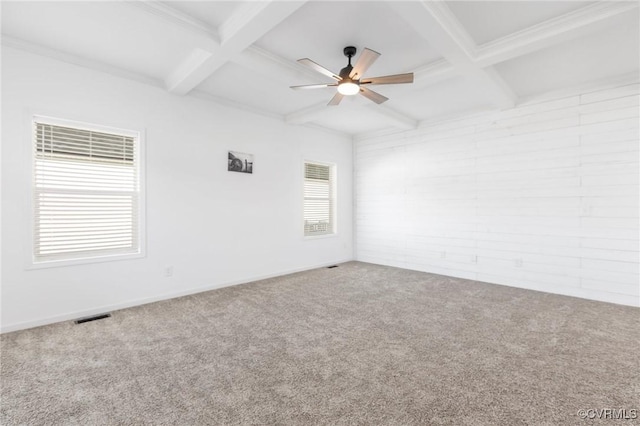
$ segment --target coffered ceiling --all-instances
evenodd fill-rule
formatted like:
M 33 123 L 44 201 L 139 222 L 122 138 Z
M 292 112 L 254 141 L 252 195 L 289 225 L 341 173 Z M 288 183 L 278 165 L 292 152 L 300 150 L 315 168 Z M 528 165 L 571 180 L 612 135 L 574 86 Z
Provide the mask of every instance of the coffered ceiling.
M 391 129 L 407 129 L 452 116 L 507 108 L 538 98 L 608 81 L 637 81 L 640 61 L 638 1 L 351 1 L 258 1 L 220 1 L 34 2 L 2 1 L 2 46 L 27 50 L 160 87 L 179 96 L 194 96 L 284 120 L 292 124 L 318 126 L 353 135 Z M 414 84 L 376 86 L 375 90 L 391 99 L 380 106 L 360 96 L 346 97 L 339 106 L 326 106 L 336 88 L 295 91 L 288 86 L 328 82 L 327 78 L 297 63 L 296 59 L 308 57 L 336 73 L 347 64 L 341 50 L 348 45 L 372 49 L 383 54 L 368 70 L 366 77 L 409 72 L 415 72 Z

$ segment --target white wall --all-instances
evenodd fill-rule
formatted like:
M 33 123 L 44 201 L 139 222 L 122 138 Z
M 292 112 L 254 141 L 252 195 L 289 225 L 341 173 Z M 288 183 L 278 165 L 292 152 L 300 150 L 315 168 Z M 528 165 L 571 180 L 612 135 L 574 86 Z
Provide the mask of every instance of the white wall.
M 161 89 L 9 48 L 2 48 L 2 328 L 6 331 L 80 316 L 163 298 L 352 259 L 352 144 L 350 138 L 308 128 L 289 126 L 278 120 L 223 107 L 207 101 L 172 95 Z M 30 193 L 28 164 L 31 140 L 29 117 L 35 113 L 105 125 L 146 131 L 146 257 L 141 259 L 32 270 L 27 269 L 29 232 L 28 205 Z M 304 241 L 302 218 L 302 163 L 304 159 L 336 163 L 338 198 L 338 237 Z M 255 165 L 253 175 L 227 172 L 227 150 L 254 153 Z M 166 278 L 163 273 L 166 266 L 174 266 L 174 275 Z
M 364 138 L 355 142 L 356 198 L 356 256 L 358 260 L 610 302 L 639 306 L 639 272 L 638 221 L 639 199 L 639 142 L 638 83 L 521 107 L 495 114 L 466 118 L 393 135 Z

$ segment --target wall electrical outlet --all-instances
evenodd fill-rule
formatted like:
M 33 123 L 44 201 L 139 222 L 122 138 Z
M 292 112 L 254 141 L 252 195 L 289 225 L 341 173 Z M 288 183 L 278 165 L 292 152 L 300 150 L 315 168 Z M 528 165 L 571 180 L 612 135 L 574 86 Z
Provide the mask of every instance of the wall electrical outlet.
M 515 259 L 515 266 L 518 267 L 522 267 L 523 265 L 523 260 L 521 259 Z
M 174 268 L 173 266 L 168 266 L 164 268 L 164 275 L 165 277 L 169 277 L 173 276 Z

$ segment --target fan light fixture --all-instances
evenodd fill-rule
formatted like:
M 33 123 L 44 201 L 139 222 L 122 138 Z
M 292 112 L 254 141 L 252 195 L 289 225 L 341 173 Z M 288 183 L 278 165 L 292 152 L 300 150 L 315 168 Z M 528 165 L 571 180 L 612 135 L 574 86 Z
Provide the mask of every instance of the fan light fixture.
M 337 89 L 340 94 L 349 96 L 350 95 L 354 95 L 358 93 L 359 93 L 360 89 L 359 85 L 354 83 L 351 81 L 346 81 L 339 84 Z

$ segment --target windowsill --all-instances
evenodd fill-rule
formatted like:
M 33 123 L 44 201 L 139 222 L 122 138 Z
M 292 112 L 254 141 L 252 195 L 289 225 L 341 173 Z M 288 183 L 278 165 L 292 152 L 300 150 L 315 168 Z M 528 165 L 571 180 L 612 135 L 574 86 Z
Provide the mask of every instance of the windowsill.
M 32 262 L 24 269 L 29 270 L 33 270 L 49 268 L 72 266 L 97 263 L 110 262 L 116 261 L 137 259 L 145 257 L 145 253 L 132 253 L 130 254 L 124 254 L 104 255 L 98 256 L 64 260 L 56 260 L 36 262 Z
M 330 234 L 326 234 L 311 236 L 305 236 L 302 238 L 306 241 L 309 241 L 319 239 L 335 238 L 339 236 L 338 235 L 337 233 L 334 233 Z

